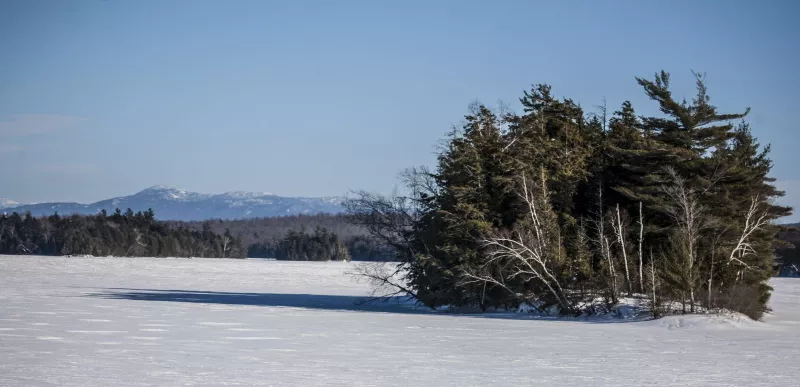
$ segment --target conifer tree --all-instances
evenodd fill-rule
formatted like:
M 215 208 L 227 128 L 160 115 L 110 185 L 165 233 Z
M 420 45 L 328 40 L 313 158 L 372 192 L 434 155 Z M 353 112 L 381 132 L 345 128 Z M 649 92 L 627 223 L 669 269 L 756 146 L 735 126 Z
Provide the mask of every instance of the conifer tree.
M 424 226 L 419 243 L 425 246 L 422 261 L 430 264 L 427 271 L 431 280 L 420 292 L 420 296 L 430 298 L 430 303 L 438 304 L 442 299 L 456 305 L 478 305 L 485 307 L 515 302 L 502 290 L 464 284 L 463 273 L 480 266 L 484 257 L 479 241 L 480 237 L 498 227 L 512 223 L 515 219 L 510 219 L 508 208 L 513 202 L 511 190 L 510 170 L 500 120 L 493 112 L 483 105 L 474 105 L 470 114 L 466 116 L 462 134 L 455 134 L 439 157 L 439 166 L 435 175 L 435 180 L 440 189 L 436 202 L 436 210 L 423 218 Z
M 518 176 L 522 173 L 538 179 L 542 183 L 546 183 L 554 208 L 559 214 L 560 224 L 576 225 L 576 219 L 573 215 L 575 196 L 579 185 L 589 177 L 589 169 L 588 162 L 592 153 L 592 146 L 587 141 L 598 136 L 597 127 L 586 122 L 582 108 L 569 99 L 557 100 L 551 94 L 551 89 L 549 85 L 540 84 L 525 92 L 520 100 L 525 114 L 513 118 L 509 136 L 513 142 L 510 155 L 515 170 Z
M 738 310 L 758 319 L 765 309 L 769 294 L 767 281 L 773 265 L 774 220 L 790 213 L 791 209 L 773 205 L 772 200 L 782 195 L 770 177 L 769 147 L 760 148 L 746 124 L 733 125 L 749 112 L 722 114 L 711 104 L 703 75 L 695 73 L 696 95 L 691 101 L 675 99 L 670 88 L 670 75 L 662 71 L 652 80 L 636 78 L 646 95 L 658 105 L 661 115 L 638 117 L 631 103 L 626 101 L 607 123 L 604 107 L 600 115 L 586 115 L 580 106 L 568 98 L 554 98 L 548 85 L 536 85 L 521 98 L 523 114 L 498 117 L 482 105 L 475 105 L 460 132 L 452 132 L 439 156 L 437 171 L 416 176 L 410 200 L 389 201 L 364 194 L 354 208 L 356 218 L 368 225 L 376 236 L 396 246 L 409 284 L 399 288 L 428 306 L 467 305 L 485 308 L 515 306 L 522 302 L 549 302 L 574 312 L 579 299 L 590 300 L 601 294 L 610 304 L 617 303 L 621 288 L 630 293 L 647 292 L 655 308 L 680 301 L 686 312 L 720 307 Z M 520 180 L 538 191 L 520 196 L 514 189 Z M 381 276 L 383 284 L 396 284 Z

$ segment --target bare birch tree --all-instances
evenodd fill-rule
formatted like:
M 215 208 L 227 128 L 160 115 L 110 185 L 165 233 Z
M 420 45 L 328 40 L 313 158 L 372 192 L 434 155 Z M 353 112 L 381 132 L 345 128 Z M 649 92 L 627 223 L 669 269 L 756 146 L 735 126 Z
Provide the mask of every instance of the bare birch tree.
M 624 236 L 627 228 L 623 225 L 621 217 L 619 204 L 617 204 L 615 210 L 615 216 L 612 216 L 612 228 L 617 240 L 621 253 L 625 271 L 626 281 L 629 296 L 633 293 L 627 254 L 627 247 Z
M 642 202 L 639 202 L 639 237 L 638 241 L 639 275 L 639 286 L 640 291 L 645 292 L 643 276 L 643 250 L 642 252 L 643 245 L 644 225 L 643 210 L 643 206 Z
M 651 247 L 650 254 L 650 261 L 649 266 L 651 287 L 651 291 L 652 313 L 654 318 L 659 317 L 660 311 L 659 313 L 658 301 L 656 295 L 656 288 L 657 286 L 656 281 L 655 262 Z
M 666 207 L 666 212 L 674 222 L 677 238 L 673 242 L 676 252 L 682 255 L 681 273 L 685 290 L 689 293 L 690 309 L 694 313 L 695 305 L 695 287 L 698 279 L 697 260 L 697 252 L 699 239 L 702 231 L 708 224 L 709 220 L 699 202 L 699 194 L 687 186 L 685 180 L 671 167 L 667 167 L 666 171 L 670 179 L 670 184 L 662 187 L 663 191 L 669 199 L 669 203 Z
M 546 291 L 559 306 L 563 312 L 575 312 L 575 305 L 569 299 L 557 277 L 560 232 L 545 190 L 541 186 L 541 193 L 537 194 L 535 189 L 531 189 L 527 180 L 523 174 L 521 196 L 527 207 L 527 218 L 524 226 L 519 226 L 513 231 L 497 232 L 481 241 L 488 251 L 488 258 L 479 272 L 466 272 L 467 283 L 481 282 L 494 284 L 514 293 L 516 292 L 505 284 L 511 281 L 520 280 L 524 282 L 535 281 Z M 525 299 L 531 295 L 522 295 Z
M 604 209 L 603 189 L 602 184 L 598 186 L 598 210 L 595 212 L 593 221 L 596 233 L 595 244 L 599 247 L 601 258 L 606 261 L 608 268 L 609 274 L 610 298 L 612 303 L 616 303 L 619 295 L 618 290 L 616 274 L 611 252 L 611 245 L 606 234 L 605 226 Z
M 735 263 L 742 265 L 746 269 L 751 268 L 747 263 L 743 261 L 744 257 L 756 253 L 750 241 L 752 235 L 756 232 L 763 229 L 770 221 L 769 214 L 766 209 L 761 209 L 760 203 L 758 194 L 751 199 L 751 203 L 749 209 L 744 218 L 744 227 L 728 257 L 727 262 L 728 265 Z
M 227 234 L 222 236 L 222 258 L 226 258 L 228 257 L 228 253 L 231 249 L 231 242 L 233 241 L 231 237 Z
M 619 295 L 615 265 L 612 256 L 610 247 L 610 243 L 607 237 L 603 236 L 602 241 L 604 245 L 604 249 L 603 249 L 608 266 L 610 279 L 612 289 L 612 302 L 617 302 Z

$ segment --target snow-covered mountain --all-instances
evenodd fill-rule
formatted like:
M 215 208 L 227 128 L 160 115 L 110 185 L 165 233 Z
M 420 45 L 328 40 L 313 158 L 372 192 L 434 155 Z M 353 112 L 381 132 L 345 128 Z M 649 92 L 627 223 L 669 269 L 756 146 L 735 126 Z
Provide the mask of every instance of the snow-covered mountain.
M 21 204 L 6 198 L 0 198 L 0 209 L 15 207 L 19 206 Z
M 341 197 L 282 197 L 267 193 L 231 192 L 220 194 L 202 194 L 164 186 L 154 186 L 132 195 L 109 199 L 90 204 L 68 203 L 43 203 L 27 205 L 10 205 L 1 211 L 8 213 L 14 211 L 21 213 L 29 211 L 36 216 L 51 215 L 56 212 L 62 215 L 77 214 L 93 214 L 105 209 L 110 214 L 118 208 L 124 211 L 129 208 L 135 211 L 153 209 L 158 219 L 165 220 L 178 220 L 233 219 L 264 217 L 288 215 L 326 213 L 342 213 Z

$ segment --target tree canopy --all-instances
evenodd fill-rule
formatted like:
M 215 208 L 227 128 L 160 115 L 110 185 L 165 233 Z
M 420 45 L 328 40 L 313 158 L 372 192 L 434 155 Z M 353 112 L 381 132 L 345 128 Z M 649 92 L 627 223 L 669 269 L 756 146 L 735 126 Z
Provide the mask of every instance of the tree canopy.
M 628 100 L 613 114 L 587 112 L 571 98 L 554 98 L 550 85 L 535 85 L 520 97 L 521 113 L 496 113 L 482 104 L 472 105 L 461 129 L 450 133 L 441 149 L 435 170 L 413 169 L 407 174 L 410 195 L 392 199 L 363 193 L 348 203 L 352 219 L 397 248 L 409 293 L 421 303 L 433 308 L 445 305 L 508 308 L 523 304 L 558 305 L 564 313 L 579 312 L 579 305 L 599 296 L 613 304 L 623 295 L 636 294 L 651 300 L 654 313 L 677 302 L 684 312 L 722 308 L 737 309 L 757 319 L 766 309 L 770 290 L 766 282 L 773 272 L 776 228 L 773 221 L 791 213 L 791 209 L 773 204 L 783 193 L 774 187 L 768 146 L 759 145 L 746 120 L 749 108 L 725 114 L 712 105 L 703 74 L 695 73 L 696 96 L 690 101 L 676 99 L 672 94 L 670 74 L 662 71 L 651 78 L 635 78 L 645 94 L 658 107 L 660 115 L 640 116 Z

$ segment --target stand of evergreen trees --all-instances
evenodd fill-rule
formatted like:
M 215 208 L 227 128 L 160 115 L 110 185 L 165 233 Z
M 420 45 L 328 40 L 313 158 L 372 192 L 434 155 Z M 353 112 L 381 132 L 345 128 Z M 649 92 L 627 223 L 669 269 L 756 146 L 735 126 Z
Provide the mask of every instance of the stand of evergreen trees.
M 251 245 L 248 250 L 248 257 L 275 258 L 281 260 L 314 261 L 349 261 L 351 257 L 348 248 L 341 242 L 336 234 L 318 226 L 313 232 L 307 232 L 304 228 L 298 231 L 291 230 L 281 238 L 271 243 L 264 242 Z
M 525 303 L 544 308 L 554 306 L 566 314 L 586 313 L 584 306 L 601 296 L 611 306 L 624 296 L 634 296 L 650 304 L 654 315 L 676 312 L 688 313 L 723 308 L 738 310 L 758 320 L 766 309 L 771 289 L 766 282 L 773 273 L 776 227 L 773 221 L 791 213 L 791 208 L 774 205 L 772 200 L 783 195 L 770 178 L 769 146 L 761 147 L 744 119 L 749 111 L 722 114 L 711 104 L 702 74 L 696 74 L 696 94 L 690 102 L 673 97 L 669 74 L 661 71 L 652 79 L 635 79 L 662 114 L 654 116 L 638 115 L 629 101 L 608 117 L 604 107 L 597 113 L 588 113 L 572 99 L 554 97 L 549 85 L 535 85 L 520 98 L 523 113 L 495 113 L 483 105 L 472 106 L 461 131 L 452 132 L 439 153 L 437 169 L 413 168 L 403 175 L 409 195 L 389 198 L 361 191 L 346 204 L 353 221 L 369 230 L 372 236 L 394 247 L 400 261 L 397 270 L 362 273 L 380 284 L 394 286 L 432 308 L 447 305 L 511 309 Z
M 231 234 L 242 237 L 242 243 L 246 246 L 256 243 L 267 241 L 271 241 L 282 238 L 290 231 L 297 231 L 302 229 L 311 230 L 321 227 L 336 233 L 340 240 L 345 240 L 355 237 L 368 235 L 367 231 L 361 227 L 350 223 L 344 214 L 331 214 L 322 213 L 318 214 L 304 214 L 262 218 L 232 219 L 210 219 L 203 221 L 166 221 L 174 227 L 183 227 L 202 231 L 204 224 L 208 224 L 214 232 L 222 234 L 228 229 Z
M 780 264 L 778 270 L 778 274 L 784 276 L 800 276 L 800 224 L 787 225 L 782 227 L 778 235 L 779 239 L 785 244 L 777 250 Z
M 366 261 L 388 261 L 393 259 L 395 253 L 386 246 L 378 243 L 372 238 L 361 236 L 352 237 L 342 242 L 337 234 L 319 226 L 313 233 L 307 232 L 304 228 L 299 231 L 291 230 L 280 238 L 251 244 L 248 248 L 248 258 L 274 258 L 279 260 L 322 261 L 332 260 L 337 261 L 347 260 Z
M 152 210 L 135 213 L 129 209 L 124 213 L 118 210 L 109 216 L 105 211 L 91 216 L 82 215 L 38 217 L 13 213 L 0 216 L 0 254 L 178 257 L 273 258 L 284 260 L 342 260 L 385 261 L 394 259 L 394 250 L 369 236 L 365 230 L 349 223 L 344 215 L 321 214 L 239 220 L 212 220 L 197 222 L 157 221 Z
M 310 245 L 314 233 L 308 230 L 324 229 L 326 233 L 336 235 L 336 240 L 320 251 L 333 249 L 336 244 L 343 243 L 351 259 L 355 261 L 392 261 L 395 257 L 395 253 L 390 247 L 371 237 L 366 229 L 350 222 L 345 214 L 315 214 L 313 215 L 296 215 L 266 218 L 237 219 L 233 220 L 215 219 L 199 222 L 181 222 L 173 221 L 167 222 L 172 226 L 200 230 L 204 227 L 210 227 L 212 231 L 219 233 L 227 232 L 240 238 L 243 246 L 247 247 L 248 257 L 256 258 L 296 259 L 307 260 L 304 256 L 311 260 L 327 260 L 331 258 L 326 255 L 320 256 L 297 254 L 289 254 L 283 246 L 288 245 L 285 241 L 290 234 L 293 240 L 303 238 L 302 245 Z M 307 254 L 309 249 L 302 248 Z
M 181 227 L 171 227 L 167 223 L 156 220 L 153 210 L 134 212 L 130 209 L 123 213 L 119 209 L 113 214 L 109 215 L 104 211 L 92 216 L 71 215 L 63 217 L 57 214 L 47 217 L 34 217 L 29 213 L 22 215 L 15 213 L 0 215 L 0 254 L 73 255 L 161 257 L 209 257 L 244 258 L 246 253 L 242 246 L 240 238 L 234 237 L 230 232 L 218 233 L 213 232 L 208 224 L 198 230 Z

